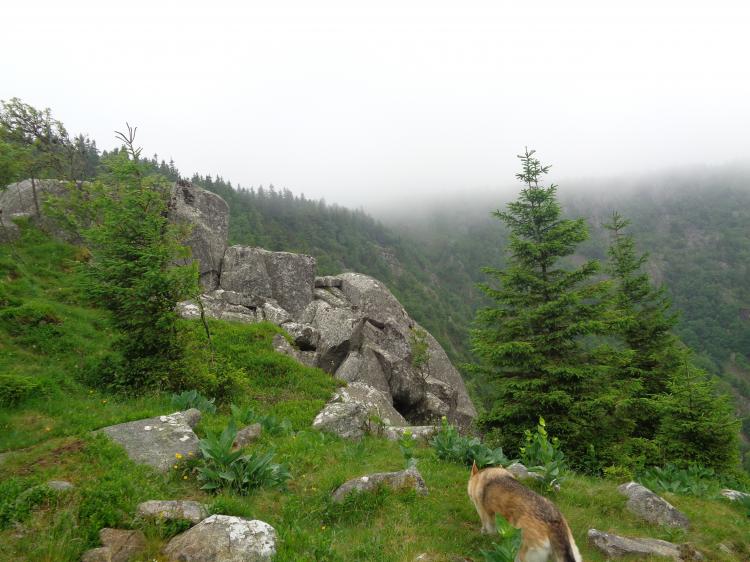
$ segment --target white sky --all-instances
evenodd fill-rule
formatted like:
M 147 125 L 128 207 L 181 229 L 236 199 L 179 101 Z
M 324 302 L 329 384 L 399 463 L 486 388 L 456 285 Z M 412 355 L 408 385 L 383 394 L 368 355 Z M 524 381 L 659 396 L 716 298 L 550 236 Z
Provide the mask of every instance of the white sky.
M 348 206 L 398 200 L 407 194 L 446 192 L 510 184 L 517 167 L 515 155 L 526 145 L 536 148 L 544 161 L 554 164 L 556 178 L 642 172 L 678 166 L 750 160 L 750 3 L 739 1 L 520 1 L 510 2 L 370 1 L 145 1 L 4 0 L 0 9 L 0 100 L 16 96 L 37 107 L 49 107 L 71 132 L 88 132 L 103 149 L 115 146 L 112 130 L 122 128 L 126 120 L 139 127 L 139 141 L 145 153 L 174 158 L 182 173 L 216 173 L 243 185 L 273 184 Z

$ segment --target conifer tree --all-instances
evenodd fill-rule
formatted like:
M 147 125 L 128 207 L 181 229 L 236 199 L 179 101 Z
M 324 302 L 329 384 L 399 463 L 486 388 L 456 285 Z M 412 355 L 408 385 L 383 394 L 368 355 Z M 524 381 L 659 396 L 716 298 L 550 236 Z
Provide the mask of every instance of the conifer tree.
M 135 129 L 128 127 L 128 134 L 118 133 L 126 148 L 105 158 L 107 173 L 89 187 L 91 212 L 97 215 L 91 226 L 84 230 L 84 236 L 93 254 L 86 270 L 89 291 L 96 300 L 112 312 L 113 323 L 121 333 L 116 346 L 124 361 L 114 361 L 100 367 L 100 378 L 102 382 L 131 391 L 179 386 L 178 375 L 182 374 L 182 346 L 178 337 L 175 304 L 197 293 L 198 274 L 195 265 L 175 266 L 176 260 L 189 256 L 189 251 L 182 243 L 188 233 L 184 226 L 173 224 L 167 215 L 171 184 L 160 176 L 150 173 L 150 167 L 139 160 L 140 150 L 134 146 Z
M 517 446 L 524 430 L 534 427 L 541 414 L 570 451 L 576 448 L 585 449 L 592 436 L 585 435 L 592 413 L 586 407 L 591 396 L 603 388 L 597 384 L 604 368 L 584 344 L 585 336 L 601 332 L 605 327 L 602 298 L 607 284 L 593 280 L 600 267 L 595 259 L 576 267 L 566 267 L 560 261 L 575 252 L 577 246 L 589 236 L 584 219 L 564 219 L 556 197 L 557 187 L 539 185 L 547 170 L 528 148 L 520 158 L 523 171 L 516 176 L 524 185 L 517 200 L 507 205 L 507 210 L 492 213 L 510 229 L 509 260 L 506 270 L 490 268 L 483 269 L 495 282 L 480 287 L 494 304 L 477 312 L 476 327 L 472 332 L 473 350 L 483 361 L 472 369 L 490 379 L 493 395 L 486 414 L 479 421 L 487 429 L 497 428 L 497 440 L 512 451 Z

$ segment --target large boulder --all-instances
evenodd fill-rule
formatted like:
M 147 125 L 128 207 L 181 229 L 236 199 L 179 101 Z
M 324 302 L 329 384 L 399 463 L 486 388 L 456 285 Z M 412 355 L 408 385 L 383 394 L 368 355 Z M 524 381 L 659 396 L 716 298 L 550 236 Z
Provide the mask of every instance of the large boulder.
M 198 438 L 192 429 L 200 419 L 200 412 L 194 409 L 167 415 L 133 421 L 103 428 L 97 431 L 105 434 L 124 448 L 129 457 L 135 462 L 148 465 L 162 472 L 168 472 L 178 459 L 195 456 L 199 453 Z
M 242 246 L 231 246 L 225 251 L 221 272 L 220 287 L 226 290 L 273 299 L 285 310 L 296 318 L 300 316 L 308 304 L 312 301 L 315 275 L 315 259 L 309 256 L 284 252 L 271 252 L 267 250 Z
M 619 486 L 618 491 L 629 498 L 625 506 L 629 511 L 642 519 L 654 524 L 685 529 L 689 529 L 689 521 L 687 517 L 668 502 L 647 488 L 635 482 L 629 482 Z
M 414 466 L 403 471 L 393 472 L 376 473 L 359 477 L 348 481 L 343 484 L 332 493 L 332 501 L 335 503 L 342 503 L 350 493 L 359 493 L 373 491 L 382 486 L 398 491 L 405 490 L 413 490 L 420 495 L 428 495 L 428 489 L 420 473 Z
M 591 545 L 609 558 L 634 557 L 649 557 L 654 556 L 668 558 L 681 561 L 696 560 L 704 560 L 703 556 L 690 545 L 686 544 L 679 545 L 659 539 L 626 537 L 604 532 L 591 528 L 588 532 L 588 540 Z
M 191 232 L 186 242 L 192 251 L 192 258 L 198 262 L 201 284 L 207 291 L 218 288 L 222 260 L 227 246 L 229 219 L 229 208 L 226 202 L 218 195 L 200 188 L 184 181 L 178 181 L 173 185 L 169 207 L 169 218 L 175 222 L 183 222 L 190 225 Z
M 44 226 L 49 231 L 62 238 L 67 238 L 67 234 L 61 231 L 58 226 L 43 218 L 45 202 L 51 197 L 65 196 L 67 183 L 59 180 L 52 179 L 34 180 L 27 179 L 16 183 L 11 184 L 0 190 L 0 243 L 7 242 L 6 238 L 14 239 L 18 234 L 18 228 L 14 221 L 21 218 L 36 217 L 37 213 L 37 207 L 35 203 L 34 193 L 36 189 L 36 199 Z
M 224 515 L 212 515 L 187 531 L 171 539 L 163 551 L 168 560 L 176 562 L 265 562 L 271 560 L 276 553 L 276 533 L 274 528 L 262 521 Z

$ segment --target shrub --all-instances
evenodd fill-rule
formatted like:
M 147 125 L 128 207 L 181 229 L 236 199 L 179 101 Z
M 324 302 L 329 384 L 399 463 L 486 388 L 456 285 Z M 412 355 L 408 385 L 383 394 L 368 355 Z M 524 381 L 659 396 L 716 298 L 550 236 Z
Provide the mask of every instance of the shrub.
M 412 366 L 418 369 L 427 364 L 429 357 L 429 346 L 427 338 L 427 332 L 421 328 L 411 328 L 410 331 L 409 341 L 411 350 L 411 362 Z
M 255 452 L 244 455 L 241 450 L 233 451 L 232 446 L 237 433 L 234 423 L 230 422 L 220 435 L 210 434 L 198 443 L 203 456 L 197 468 L 198 478 L 203 484 L 200 488 L 214 493 L 223 490 L 228 490 L 243 495 L 248 494 L 250 490 L 263 487 L 283 488 L 290 475 L 285 466 L 273 463 L 273 452 L 263 453 Z
M 481 468 L 488 466 L 502 466 L 512 463 L 503 452 L 502 448 L 492 449 L 483 444 L 479 439 L 460 435 L 457 429 L 443 417 L 440 430 L 430 442 L 435 450 L 438 458 L 470 466 L 475 462 Z
M 40 392 L 41 384 L 37 381 L 31 378 L 13 374 L 4 374 L 0 373 L 0 405 L 5 406 L 11 406 L 17 404 L 26 399 L 36 392 Z
M 633 479 L 633 473 L 629 468 L 617 465 L 612 465 L 603 469 L 604 477 L 607 479 L 616 481 L 620 482 L 629 481 Z
M 407 430 L 403 432 L 398 441 L 399 448 L 404 458 L 406 467 L 409 468 L 416 465 L 416 460 L 414 457 L 415 440 L 410 430 Z
M 514 562 L 520 549 L 522 538 L 522 531 L 509 524 L 506 520 L 499 516 L 496 516 L 496 525 L 500 541 L 493 544 L 493 549 L 488 551 L 482 550 L 481 553 L 483 555 L 485 562 Z
M 203 413 L 210 413 L 212 414 L 216 412 L 215 399 L 209 399 L 195 390 L 190 390 L 177 394 L 173 394 L 171 398 L 171 405 L 180 410 L 185 410 L 195 408 L 199 410 Z
M 548 490 L 556 488 L 562 480 L 562 475 L 566 468 L 564 455 L 559 447 L 559 442 L 557 438 L 549 439 L 544 419 L 540 416 L 536 431 L 525 430 L 524 445 L 520 450 L 522 461 L 529 470 L 541 475 Z
M 668 492 L 683 495 L 690 495 L 700 497 L 711 497 L 717 494 L 721 486 L 714 470 L 694 464 L 681 468 L 670 463 L 662 467 L 652 467 L 644 470 L 638 476 L 638 481 L 649 489 L 658 492 Z
M 230 407 L 232 421 L 237 425 L 258 423 L 263 427 L 263 431 L 269 435 L 275 436 L 288 435 L 292 432 L 292 427 L 290 422 L 285 419 L 280 419 L 276 416 L 272 414 L 261 415 L 256 413 L 249 405 L 239 407 L 233 404 Z

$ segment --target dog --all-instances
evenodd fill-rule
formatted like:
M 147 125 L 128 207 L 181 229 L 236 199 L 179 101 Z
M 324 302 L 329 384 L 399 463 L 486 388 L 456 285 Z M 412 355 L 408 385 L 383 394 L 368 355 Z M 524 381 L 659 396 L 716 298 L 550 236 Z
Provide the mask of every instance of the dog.
M 503 468 L 496 467 L 479 470 L 474 462 L 468 484 L 468 494 L 478 513 L 482 523 L 482 533 L 496 533 L 495 514 L 501 515 L 513 526 L 522 530 L 522 543 L 515 562 L 546 562 L 551 559 L 557 562 L 582 562 L 582 558 L 566 521 L 556 506 L 549 500 L 529 489 L 516 480 L 513 474 Z

